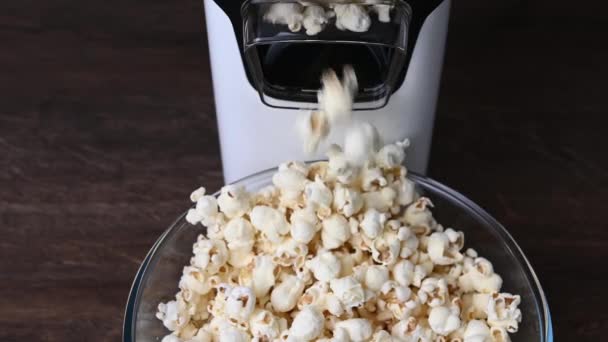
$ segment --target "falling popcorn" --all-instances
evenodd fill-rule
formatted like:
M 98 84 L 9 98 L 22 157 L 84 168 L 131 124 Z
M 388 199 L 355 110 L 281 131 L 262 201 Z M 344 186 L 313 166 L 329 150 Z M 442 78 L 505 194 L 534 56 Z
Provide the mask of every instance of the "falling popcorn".
M 322 86 L 317 95 L 319 105 L 319 109 L 303 115 L 296 120 L 296 128 L 301 138 L 304 142 L 304 150 L 308 153 L 312 152 L 316 150 L 320 142 L 324 140 L 330 132 L 332 125 L 342 122 L 349 122 L 351 118 L 353 101 L 358 88 L 357 79 L 354 70 L 350 65 L 343 68 L 343 77 L 341 81 L 335 72 L 331 69 L 324 72 L 321 79 Z

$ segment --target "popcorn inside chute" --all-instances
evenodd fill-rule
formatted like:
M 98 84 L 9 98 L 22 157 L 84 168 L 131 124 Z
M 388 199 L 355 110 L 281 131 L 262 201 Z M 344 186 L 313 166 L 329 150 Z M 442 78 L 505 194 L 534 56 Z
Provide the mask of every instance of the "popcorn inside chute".
M 391 21 L 390 13 L 393 5 L 384 4 L 377 0 L 364 2 L 326 1 L 317 1 L 283 2 L 275 3 L 269 6 L 263 16 L 263 20 L 268 23 L 284 26 L 291 32 L 297 32 L 303 29 L 307 35 L 314 36 L 322 32 L 329 25 L 333 25 L 339 30 L 345 30 L 360 33 L 368 31 L 374 20 L 376 20 L 380 23 L 387 23 Z

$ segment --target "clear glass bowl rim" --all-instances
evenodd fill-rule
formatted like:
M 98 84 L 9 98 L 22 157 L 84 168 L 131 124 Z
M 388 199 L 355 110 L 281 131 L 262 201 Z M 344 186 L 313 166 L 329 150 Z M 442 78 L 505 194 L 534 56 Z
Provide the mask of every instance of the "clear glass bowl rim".
M 497 232 L 505 244 L 512 250 L 515 257 L 522 266 L 527 277 L 535 287 L 536 299 L 541 310 L 543 326 L 543 342 L 553 342 L 553 333 L 550 312 L 546 297 L 539 280 L 529 261 L 510 233 L 499 222 L 483 209 L 465 196 L 453 189 L 428 177 L 408 171 L 408 178 L 412 180 L 417 184 L 422 184 L 426 187 L 430 188 L 451 200 L 463 206 L 478 219 L 485 222 L 489 227 Z M 161 235 L 154 244 L 140 265 L 131 287 L 124 315 L 123 330 L 123 342 L 135 342 L 135 325 L 138 305 L 141 294 L 140 288 L 146 278 L 149 264 L 168 237 L 175 233 L 177 225 L 184 220 L 187 211 L 179 216 Z M 242 178 L 231 184 L 254 185 L 268 180 L 277 170 L 277 166 Z M 219 195 L 219 190 L 214 195 Z

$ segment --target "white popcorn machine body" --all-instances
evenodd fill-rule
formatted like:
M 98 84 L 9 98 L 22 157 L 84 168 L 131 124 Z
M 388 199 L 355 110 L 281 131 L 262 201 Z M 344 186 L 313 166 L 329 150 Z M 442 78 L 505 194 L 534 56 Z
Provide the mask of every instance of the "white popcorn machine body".
M 410 169 L 425 174 L 428 161 L 450 9 L 450 0 L 402 0 L 357 2 L 372 24 L 353 28 L 361 32 L 354 32 L 337 24 L 335 15 L 317 34 L 308 35 L 305 28 L 294 25 L 273 24 L 265 16 L 278 1 L 272 0 L 204 0 L 211 67 L 225 182 L 231 182 L 248 175 L 274 166 L 286 160 L 308 160 L 321 159 L 328 144 L 343 142 L 344 127 L 332 127 L 331 133 L 315 155 L 306 154 L 296 132 L 296 120 L 301 113 L 315 108 L 322 70 L 333 68 L 340 75 L 343 65 L 353 65 L 360 87 L 354 105 L 354 118 L 373 123 L 386 143 L 409 138 L 412 143 L 407 152 L 406 162 Z M 316 3 L 326 10 L 344 2 L 320 0 L 304 3 L 290 2 L 298 11 Z M 390 17 L 381 21 L 374 10 L 378 4 L 390 7 Z M 367 18 L 340 18 L 359 24 Z

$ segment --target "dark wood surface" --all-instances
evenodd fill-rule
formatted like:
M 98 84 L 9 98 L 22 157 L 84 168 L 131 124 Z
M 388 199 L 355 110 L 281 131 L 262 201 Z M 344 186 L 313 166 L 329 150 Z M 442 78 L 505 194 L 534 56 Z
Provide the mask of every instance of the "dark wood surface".
M 124 307 L 134 273 L 150 246 L 172 220 L 188 206 L 187 195 L 199 183 L 214 189 L 222 183 L 201 1 L 77 0 L 7 0 L 0 3 L 0 341 L 119 341 Z M 606 266 L 608 255 L 608 148 L 606 138 L 608 107 L 608 52 L 605 2 L 577 7 L 571 1 L 468 1 L 455 3 L 434 138 L 430 174 L 478 202 L 508 227 L 537 271 L 550 302 L 557 341 L 605 341 L 608 324 Z

